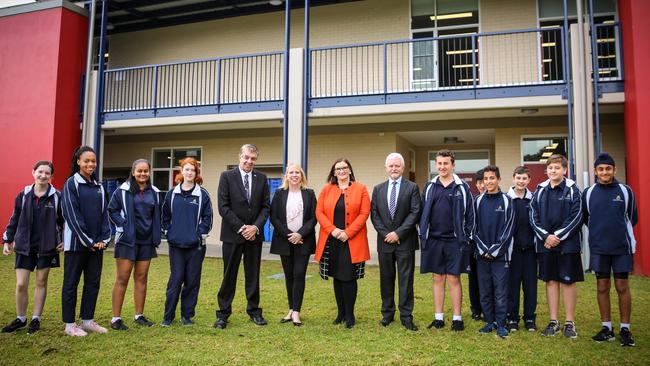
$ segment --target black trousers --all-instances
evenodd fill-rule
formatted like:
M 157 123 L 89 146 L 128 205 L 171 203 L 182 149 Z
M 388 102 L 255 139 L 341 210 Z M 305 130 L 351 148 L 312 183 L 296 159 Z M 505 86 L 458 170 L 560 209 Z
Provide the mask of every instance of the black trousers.
M 335 278 L 334 277 L 333 282 L 334 291 L 338 309 L 337 319 L 345 319 L 348 324 L 353 325 L 355 324 L 355 320 L 354 309 L 358 290 L 356 278 L 350 281 L 342 281 Z
M 533 248 L 522 250 L 518 248 L 514 248 L 510 264 L 508 302 L 508 320 L 519 322 L 520 318 L 520 292 L 523 287 L 523 315 L 524 321 L 532 320 L 536 321 L 537 291 L 537 261 L 535 249 Z
M 247 301 L 247 313 L 252 317 L 262 315 L 262 310 L 259 306 L 260 290 L 259 284 L 262 244 L 261 242 L 248 242 L 240 244 L 236 244 L 225 242 L 223 244 L 224 276 L 219 292 L 217 296 L 219 309 L 217 312 L 217 318 L 222 319 L 227 319 L 232 313 L 232 302 L 235 296 L 237 279 L 239 267 L 243 256 L 245 279 L 245 289 Z
M 62 320 L 66 323 L 71 323 L 75 322 L 75 316 L 77 300 L 77 291 L 82 272 L 84 276 L 84 282 L 81 301 L 80 316 L 82 320 L 93 320 L 100 286 L 101 277 L 103 262 L 103 251 L 85 251 L 77 252 L 69 251 L 64 253 L 64 277 L 62 289 Z
M 413 290 L 415 259 L 414 251 L 396 251 L 389 253 L 378 252 L 380 276 L 380 289 L 382 301 L 381 313 L 384 319 L 394 319 L 395 309 L 395 282 L 397 274 L 399 296 L 398 305 L 400 313 L 400 318 L 402 322 L 412 320 L 412 314 L 414 306 L 414 294 Z
M 473 251 L 469 256 L 470 270 L 468 274 L 468 289 L 470 302 L 470 306 L 472 314 L 476 314 L 481 315 L 482 313 L 481 303 L 479 291 L 479 286 L 477 272 L 477 260 Z
M 164 320 L 172 321 L 175 317 L 176 309 L 180 296 L 181 304 L 181 316 L 189 319 L 194 317 L 200 286 L 202 266 L 206 251 L 206 247 L 203 245 L 193 248 L 180 248 L 169 245 L 170 275 L 167 286 L 164 316 Z
M 281 256 L 281 260 L 285 279 L 289 309 L 300 312 L 304 294 L 306 272 L 310 255 L 304 255 L 300 253 L 299 249 L 294 246 L 290 246 L 290 255 L 286 256 Z
M 477 265 L 481 303 L 485 322 L 490 323 L 496 322 L 497 326 L 502 327 L 506 325 L 509 269 L 506 261 L 486 260 L 482 258 L 477 258 Z

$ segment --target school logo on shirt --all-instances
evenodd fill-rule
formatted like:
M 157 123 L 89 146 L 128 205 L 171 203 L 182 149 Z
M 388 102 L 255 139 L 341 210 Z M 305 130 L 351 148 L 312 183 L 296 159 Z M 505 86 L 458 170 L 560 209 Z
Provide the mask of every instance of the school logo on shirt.
M 54 204 L 52 203 L 47 203 L 43 206 L 46 208 L 54 208 Z
M 189 202 L 196 205 L 200 204 L 198 202 L 198 198 L 194 198 Z
M 502 205 L 498 205 L 496 209 L 495 208 L 495 212 L 503 212 L 504 210 Z
M 611 201 L 616 202 L 623 202 L 623 200 L 620 195 L 618 195 Z

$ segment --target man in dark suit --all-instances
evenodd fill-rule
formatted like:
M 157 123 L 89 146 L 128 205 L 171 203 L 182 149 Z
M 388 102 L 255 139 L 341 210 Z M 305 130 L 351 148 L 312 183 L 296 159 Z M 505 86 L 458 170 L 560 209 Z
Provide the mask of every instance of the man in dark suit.
M 259 278 L 264 225 L 269 215 L 270 208 L 268 183 L 265 175 L 253 169 L 258 157 L 258 148 L 250 143 L 240 147 L 239 163 L 238 167 L 221 173 L 218 189 L 218 209 L 222 219 L 220 238 L 223 244 L 224 275 L 221 287 L 218 293 L 218 305 L 217 318 L 214 328 L 225 329 L 232 311 L 231 306 L 236 290 L 237 275 L 240 263 L 243 255 L 245 277 L 245 289 L 247 300 L 247 312 L 252 322 L 258 325 L 267 325 L 266 321 L 262 315 L 262 310 L 259 306 Z
M 419 248 L 416 224 L 419 219 L 421 202 L 419 190 L 416 184 L 401 177 L 404 171 L 404 159 L 400 153 L 390 153 L 386 159 L 385 166 L 389 179 L 374 187 L 372 195 L 371 210 L 371 220 L 378 234 L 377 240 L 380 274 L 380 285 L 382 301 L 382 319 L 379 323 L 383 326 L 387 326 L 394 320 L 395 306 L 394 295 L 396 272 L 398 277 L 399 289 L 399 302 L 400 320 L 404 327 L 410 330 L 417 331 L 417 326 L 413 323 L 412 314 L 414 303 L 413 283 L 414 279 L 415 251 Z

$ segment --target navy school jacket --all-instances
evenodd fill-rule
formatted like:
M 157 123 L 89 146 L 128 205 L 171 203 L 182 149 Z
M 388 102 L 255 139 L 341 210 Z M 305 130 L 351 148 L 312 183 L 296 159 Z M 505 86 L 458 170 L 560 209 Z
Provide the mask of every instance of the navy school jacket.
M 453 174 L 454 181 L 456 185 L 454 189 L 453 212 L 454 235 L 458 241 L 467 244 L 472 237 L 475 223 L 474 218 L 473 198 L 468 184 L 455 174 Z M 422 197 L 422 211 L 419 226 L 419 234 L 421 242 L 421 249 L 425 250 L 428 246 L 427 240 L 429 232 L 430 217 L 433 204 L 431 188 L 436 186 L 435 184 L 440 176 L 436 176 L 424 186 Z
M 636 243 L 632 227 L 637 224 L 637 211 L 634 194 L 629 186 L 615 181 L 611 184 L 605 185 L 596 183 L 586 189 L 583 194 L 583 213 L 585 217 L 585 223 L 590 231 L 588 235 L 590 251 L 595 254 L 618 255 L 635 253 Z
M 169 245 L 184 248 L 188 248 L 197 247 L 204 244 L 204 241 L 212 227 L 213 219 L 213 212 L 210 197 L 207 191 L 197 183 L 191 193 L 188 197 L 183 197 L 181 193 L 181 184 L 179 184 L 172 190 L 167 192 L 162 208 L 162 229 L 166 234 Z
M 513 236 L 514 214 L 511 199 L 504 193 L 500 191 L 494 194 L 482 193 L 476 198 L 475 205 L 475 215 L 476 227 L 473 239 L 476 243 L 476 250 L 479 256 L 487 254 L 498 260 L 510 261 L 513 245 Z
M 62 194 L 63 210 L 63 215 L 65 219 L 64 236 L 64 251 L 86 251 L 96 243 L 100 242 L 109 243 L 111 236 L 110 224 L 109 224 L 106 194 L 101 184 L 96 181 L 87 181 L 78 172 L 66 180 Z
M 134 204 L 134 195 L 130 190 L 131 186 L 130 181 L 126 181 L 114 192 L 109 203 L 108 211 L 110 220 L 116 228 L 116 232 L 115 243 L 132 247 L 136 241 L 136 228 Z M 154 193 L 156 201 L 155 202 L 152 229 L 153 244 L 157 247 L 161 241 L 161 208 L 159 200 L 159 189 L 152 185 L 151 188 Z
M 61 195 L 54 187 L 50 185 L 47 192 L 41 199 L 45 199 L 44 209 L 40 211 L 39 222 L 33 223 L 33 213 L 34 195 L 33 191 L 34 185 L 28 185 L 17 195 L 13 212 L 9 222 L 3 235 L 3 243 L 10 243 L 15 242 L 14 251 L 19 254 L 24 255 L 30 255 L 31 237 L 31 229 L 33 225 L 39 225 L 42 234 L 38 246 L 38 255 L 51 255 L 56 254 L 56 246 L 62 241 L 63 223 L 64 223 L 60 205 Z
M 547 202 L 546 198 L 548 190 L 550 187 L 550 179 L 539 184 L 534 194 L 531 202 L 530 221 L 535 234 L 536 250 L 538 253 L 554 251 L 558 251 L 563 254 L 566 253 L 581 253 L 581 229 L 583 221 L 582 212 L 582 203 L 581 194 L 575 182 L 571 179 L 565 178 L 565 185 L 561 202 Z M 547 210 L 547 204 L 557 204 L 561 205 L 562 226 L 551 233 L 547 228 L 549 220 Z M 559 245 L 547 250 L 544 246 L 545 241 L 550 234 L 558 236 L 561 241 Z
M 515 217 L 513 231 L 514 247 L 521 250 L 534 249 L 535 245 L 535 235 L 530 223 L 530 205 L 533 195 L 527 188 L 524 197 L 520 198 L 516 194 L 512 186 L 507 193 L 511 200 Z

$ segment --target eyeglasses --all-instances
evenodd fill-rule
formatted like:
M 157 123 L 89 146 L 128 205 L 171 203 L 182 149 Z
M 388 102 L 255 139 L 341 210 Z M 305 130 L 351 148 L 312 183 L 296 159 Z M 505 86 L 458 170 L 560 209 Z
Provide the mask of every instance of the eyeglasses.
M 350 168 L 346 166 L 347 167 L 342 167 L 334 168 L 335 171 L 345 171 Z

